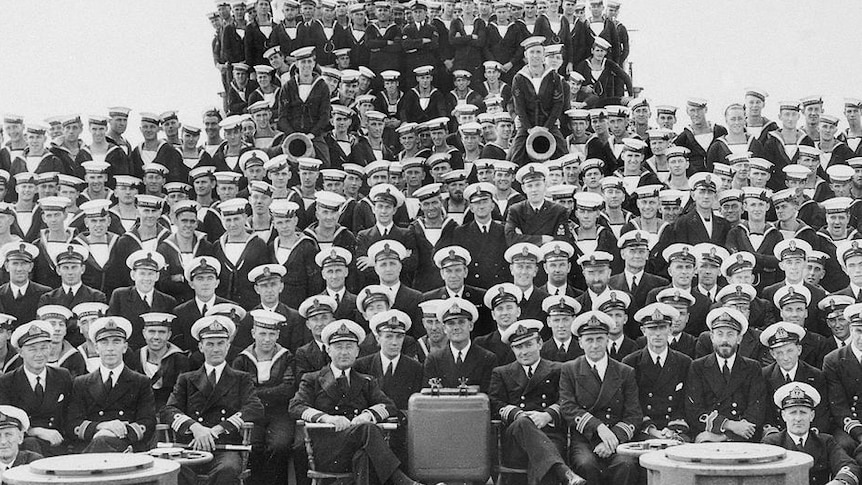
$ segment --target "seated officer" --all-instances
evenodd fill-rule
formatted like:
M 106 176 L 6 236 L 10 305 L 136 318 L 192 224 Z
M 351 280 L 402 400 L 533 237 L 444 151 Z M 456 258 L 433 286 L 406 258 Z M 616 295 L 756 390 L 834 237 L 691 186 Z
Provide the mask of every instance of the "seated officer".
M 634 369 L 639 393 L 639 401 L 644 414 L 644 420 L 636 439 L 647 439 L 656 438 L 690 440 L 688 436 L 689 427 L 685 420 L 684 405 L 685 392 L 684 385 L 692 361 L 688 356 L 670 348 L 668 340 L 673 320 L 678 317 L 678 311 L 669 304 L 657 302 L 647 305 L 635 314 L 635 320 L 640 323 L 646 346 L 625 357 L 622 362 Z
M 443 388 L 458 388 L 463 379 L 468 386 L 478 386 L 480 392 L 487 393 L 492 370 L 496 365 L 496 357 L 494 353 L 472 344 L 470 334 L 478 314 L 476 307 L 468 301 L 460 298 L 449 298 L 441 302 L 437 309 L 437 317 L 442 322 L 449 341 L 449 347 L 433 352 L 425 359 L 423 383 L 428 383 L 431 378 L 439 378 Z
M 414 393 L 420 392 L 423 386 L 422 374 L 424 368 L 417 361 L 402 353 L 406 333 L 412 325 L 409 316 L 403 312 L 393 309 L 378 313 L 371 318 L 369 325 L 379 345 L 379 351 L 358 359 L 354 366 L 357 371 L 377 378 L 383 391 L 395 404 L 399 410 L 406 410 L 410 396 Z
M 11 372 L 4 373 L 0 378 L 0 403 L 23 409 L 31 420 L 31 426 L 26 430 L 22 448 L 36 452 L 44 456 L 52 456 L 65 453 L 64 438 L 66 411 L 72 387 L 72 378 L 67 370 L 47 365 L 52 329 L 47 322 L 37 320 L 19 326 L 12 334 L 12 343 L 21 357 L 23 365 Z
M 483 299 L 486 308 L 490 309 L 493 320 L 496 324 L 496 329 L 491 333 L 479 336 L 474 339 L 475 344 L 495 354 L 499 365 L 504 365 L 515 361 L 514 355 L 509 346 L 502 342 L 502 333 L 511 325 L 520 318 L 521 312 L 520 304 L 523 297 L 522 291 L 512 283 L 500 283 L 489 288 Z
M 773 394 L 777 389 L 790 382 L 800 382 L 808 384 L 822 392 L 826 393 L 826 382 L 821 370 L 810 365 L 800 359 L 805 334 L 806 330 L 799 325 L 788 322 L 777 322 L 764 329 L 760 336 L 761 343 L 767 347 L 775 362 L 763 368 L 762 373 L 767 385 L 767 394 Z M 781 408 L 774 408 L 770 406 L 766 413 L 766 419 L 764 427 L 764 436 L 782 429 L 783 425 L 779 412 Z M 828 403 L 824 402 L 818 409 L 812 425 L 819 430 L 830 430 Z
M 521 320 L 510 325 L 503 333 L 502 340 L 513 349 L 517 361 L 493 369 L 489 393 L 494 417 L 498 416 L 504 422 L 503 464 L 507 466 L 528 467 L 527 484 L 545 483 L 546 476 L 566 485 L 585 484 L 584 480 L 576 475 L 566 464 L 563 456 L 566 440 L 566 427 L 560 413 L 559 399 L 559 381 L 561 364 L 541 358 L 540 353 L 542 341 L 539 333 L 544 326 L 542 322 L 535 320 Z
M 300 306 L 299 312 L 306 321 L 306 325 L 312 336 L 312 341 L 298 348 L 295 357 L 296 380 L 301 379 L 303 374 L 319 370 L 325 366 L 329 361 L 322 338 L 322 331 L 328 324 L 334 320 L 334 312 L 337 306 L 334 298 L 324 295 L 316 295 L 307 298 Z
M 18 448 L 30 427 L 30 421 L 25 411 L 19 408 L 8 405 L 0 405 L 0 446 L 0 479 L 2 479 L 3 471 L 41 459 L 43 456 L 35 452 Z
M 560 393 L 561 413 L 567 425 L 578 431 L 572 436 L 571 451 L 572 469 L 591 484 L 608 483 L 619 485 L 632 485 L 639 482 L 638 458 L 617 454 L 617 445 L 630 441 L 643 420 L 633 368 L 608 358 L 608 331 L 613 322 L 611 317 L 599 311 L 588 311 L 575 318 L 572 328 L 585 355 L 563 364 L 560 379 Z
M 146 345 L 137 351 L 130 352 L 127 361 L 131 369 L 148 377 L 152 387 L 155 400 L 156 411 L 159 412 L 166 404 L 179 375 L 189 370 L 189 358 L 180 348 L 170 342 L 171 334 L 171 326 L 176 316 L 168 313 L 149 312 L 141 315 L 144 327 L 142 331 Z
M 235 331 L 235 323 L 229 318 L 218 315 L 200 318 L 192 327 L 192 335 L 197 340 L 205 361 L 199 369 L 181 374 L 165 407 L 161 412 L 161 420 L 170 425 L 176 434 L 176 441 L 190 444 L 192 449 L 212 452 L 218 444 L 240 444 L 243 424 L 263 418 L 264 411 L 260 400 L 254 392 L 254 384 L 249 374 L 232 369 L 225 361 L 230 339 Z M 193 469 L 184 465 L 181 470 L 182 483 L 194 483 L 194 472 L 207 473 L 210 484 L 224 484 L 235 483 L 241 471 L 241 458 L 238 451 L 216 451 L 212 461 Z
M 160 271 L 166 267 L 164 256 L 156 252 L 141 249 L 132 253 L 125 261 L 130 271 L 130 275 L 133 285 L 128 287 L 118 288 L 110 295 L 108 315 L 128 315 L 133 331 L 128 337 L 128 345 L 134 351 L 144 346 L 142 314 L 150 312 L 173 312 L 177 304 L 173 297 L 155 289 L 155 285 L 158 280 Z
M 127 319 L 117 316 L 108 316 L 96 320 L 89 324 L 88 334 L 95 345 L 101 363 L 98 370 L 75 378 L 68 407 L 67 435 L 76 437 L 75 447 L 86 452 L 122 452 L 130 449 L 145 450 L 156 423 L 154 397 L 149 378 L 126 367 L 122 358 L 128 347 L 128 340 L 132 333 L 132 326 Z
M 815 410 L 821 402 L 821 395 L 813 386 L 799 382 L 792 382 L 783 385 L 773 393 L 774 405 L 781 410 L 781 417 L 786 426 L 784 430 L 764 437 L 763 442 L 790 450 L 806 453 L 813 457 L 813 465 L 809 470 L 809 483 L 813 485 L 830 484 L 828 485 L 858 484 L 861 476 L 859 466 L 842 448 L 831 435 L 819 431 L 811 426 L 817 414 Z
M 547 326 L 551 331 L 551 337 L 542 346 L 540 353 L 543 359 L 558 362 L 568 362 L 583 354 L 583 350 L 573 336 L 571 327 L 575 316 L 581 311 L 581 307 L 575 298 L 565 295 L 546 297 L 542 303 L 542 309 L 548 316 L 546 322 Z
M 256 453 L 252 462 L 252 472 L 264 483 L 286 483 L 288 475 L 288 456 L 293 440 L 295 420 L 288 415 L 287 406 L 295 391 L 293 354 L 278 343 L 280 330 L 285 320 L 281 314 L 265 310 L 260 309 L 249 312 L 253 320 L 252 337 L 254 342 L 243 350 L 233 362 L 232 367 L 237 370 L 248 373 L 253 379 L 256 393 L 264 407 L 264 417 L 256 421 L 252 436 L 252 444 Z
M 743 334 L 748 330 L 748 321 L 742 313 L 732 308 L 719 308 L 710 311 L 707 317 L 707 325 L 711 330 L 713 353 L 695 360 L 691 365 L 686 383 L 686 412 L 687 422 L 695 435 L 695 442 L 744 441 L 756 440 L 758 432 L 764 421 L 766 408 L 766 385 L 763 380 L 760 363 L 737 354 Z
M 390 483 L 394 485 L 412 485 L 416 483 L 398 469 L 400 462 L 390 449 L 376 423 L 384 421 L 396 411 L 393 401 L 383 393 L 376 379 L 352 369 L 359 352 L 359 343 L 365 339 L 365 333 L 359 325 L 349 320 L 336 320 L 327 325 L 322 332 L 322 339 L 325 344 L 331 360 L 330 364 L 318 371 L 308 373 L 303 376 L 297 392 L 290 403 L 289 412 L 292 417 L 311 423 L 326 423 L 334 425 L 334 432 L 320 432 L 315 438 L 317 443 L 315 458 L 318 469 L 335 472 L 352 471 L 355 483 L 359 485 L 369 485 L 371 476 L 376 476 L 380 483 Z
M 862 304 L 856 303 L 845 308 L 844 317 L 849 321 L 850 331 L 850 344 L 828 354 L 824 359 L 822 369 L 827 383 L 828 401 L 833 425 L 832 434 L 845 451 L 852 453 L 862 439 L 862 425 L 857 414 L 862 411 L 862 407 L 859 403 L 862 398 L 862 371 L 856 363 L 862 358 Z

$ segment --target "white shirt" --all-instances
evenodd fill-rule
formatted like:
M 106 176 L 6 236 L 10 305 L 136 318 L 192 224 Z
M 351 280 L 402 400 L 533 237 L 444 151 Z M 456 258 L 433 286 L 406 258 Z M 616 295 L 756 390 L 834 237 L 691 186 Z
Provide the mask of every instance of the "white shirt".
M 261 308 L 265 310 L 277 313 L 276 309 L 278 305 L 278 304 L 275 305 L 271 307 L 267 307 L 266 305 L 261 302 Z
M 139 298 L 146 303 L 151 306 L 153 303 L 154 290 L 149 291 L 151 292 L 146 293 L 142 293 L 138 290 Z
M 455 297 L 463 298 L 464 289 L 463 287 L 458 291 L 457 292 L 447 287 L 445 287 L 445 291 L 446 291 L 450 298 Z
M 855 300 L 859 295 L 860 290 L 862 290 L 862 287 L 857 286 L 852 283 L 850 283 L 850 287 L 852 291 L 852 296 Z
M 62 286 L 64 293 L 68 293 L 67 294 L 71 291 L 71 295 L 76 295 L 79 289 L 81 288 L 82 284 L 80 281 L 78 284 L 74 286 L 70 286 L 63 284 Z
M 590 366 L 595 368 L 601 379 L 604 380 L 605 374 L 607 369 L 609 358 L 607 354 L 605 354 L 602 359 L 597 362 L 593 362 L 587 358 L 586 361 Z
M 665 365 L 667 361 L 668 351 L 667 347 L 662 353 L 658 354 L 655 353 L 647 347 L 652 362 L 655 363 L 657 358 L 660 359 L 661 366 Z
M 338 302 L 340 303 L 344 298 L 345 293 L 347 289 L 343 288 L 338 291 L 334 291 L 328 288 L 327 289 L 327 294 Z
M 528 377 L 532 374 L 534 375 L 539 362 L 540 361 L 536 361 L 535 363 L 529 366 L 522 366 L 523 369 L 525 373 Z
M 794 434 L 789 431 L 788 430 L 788 435 L 795 444 L 799 444 L 801 438 L 802 442 L 803 447 L 807 442 L 807 441 L 809 434 L 808 432 L 801 436 Z
M 557 287 L 552 285 L 548 282 L 547 289 L 548 293 L 552 296 L 562 295 L 566 295 L 567 288 L 567 284 Z
M 536 286 L 529 286 L 531 287 L 527 290 L 523 290 L 522 292 L 523 296 L 521 301 L 523 302 L 529 299 L 531 296 L 535 287 Z
M 401 284 L 400 280 L 399 280 L 392 286 L 388 286 L 384 284 L 381 281 L 381 286 L 388 289 L 393 297 L 393 301 L 400 288 Z
M 387 226 L 383 226 L 378 223 L 376 225 L 381 235 L 386 234 L 391 234 L 391 232 L 394 226 L 394 223 L 391 223 Z
M 15 285 L 14 283 L 10 282 L 10 288 L 13 294 L 13 297 L 17 297 L 22 296 L 27 292 L 29 285 L 29 279 L 24 285 L 20 286 Z
M 392 363 L 393 369 L 393 375 L 397 368 L 401 354 L 392 359 L 387 358 L 381 351 L 380 354 L 382 367 L 384 374 L 385 374 L 390 363 Z
M 572 341 L 571 337 L 568 341 L 564 342 L 557 340 L 559 339 L 553 338 L 554 343 L 556 348 L 559 349 L 562 344 L 563 349 L 564 353 L 568 351 L 568 348 L 571 344 Z
M 798 369 L 798 361 L 797 363 L 791 370 L 787 371 L 784 370 L 779 368 L 782 374 L 782 377 L 786 379 L 787 376 L 789 375 L 791 381 L 795 381 L 795 375 Z
M 108 379 L 110 373 L 112 380 L 112 386 L 116 385 L 117 380 L 119 376 L 122 372 L 124 368 L 124 363 L 121 362 L 116 368 L 112 369 L 107 369 L 104 365 L 100 365 L 101 380 L 104 384 Z
M 711 216 L 709 220 L 704 219 L 698 212 L 698 216 L 702 222 L 705 228 L 707 233 L 710 238 L 712 237 L 713 229 L 713 217 L 715 216 Z
M 703 286 L 699 285 L 698 285 L 697 289 L 700 293 L 708 298 L 712 302 L 716 302 L 715 298 L 717 290 L 717 286 L 715 286 L 710 290 L 706 290 Z
M 734 352 L 734 355 L 727 359 L 725 359 L 716 355 L 718 365 L 720 373 L 723 369 L 725 361 L 731 373 L 735 362 L 736 355 Z
M 624 272 L 625 276 L 629 289 L 631 289 L 633 285 L 633 280 L 635 277 L 639 286 L 643 281 L 644 272 L 643 270 L 638 273 L 632 273 L 628 271 Z
M 668 338 L 669 345 L 671 345 L 679 341 L 680 336 L 679 334 L 677 335 L 670 335 Z
M 340 377 L 343 375 L 347 378 L 348 382 L 349 384 L 350 382 L 350 370 L 352 369 L 348 368 L 343 370 L 337 368 L 337 367 L 330 363 L 330 368 L 332 372 L 336 379 Z
M 612 348 L 613 345 L 616 344 L 616 350 L 618 353 L 620 349 L 624 339 L 624 335 L 622 334 L 615 340 L 613 340 L 609 338 L 608 343 L 608 352 L 610 352 Z
M 206 305 L 207 309 L 208 310 L 212 309 L 215 304 L 215 293 L 212 298 L 205 302 L 195 297 L 195 301 L 200 314 L 202 315 L 204 314 L 203 310 L 203 306 Z
M 490 221 L 484 224 L 477 222 L 476 223 L 479 228 L 480 232 L 487 233 L 489 233 L 490 229 Z
M 214 369 L 215 373 L 215 383 L 217 384 L 226 366 L 226 361 L 217 366 L 213 366 L 207 363 L 204 364 L 206 374 L 209 375 Z
M 43 386 L 43 390 L 46 390 L 46 379 L 47 371 L 45 367 L 40 374 L 34 374 L 30 372 L 24 367 L 25 376 L 26 375 L 32 389 L 35 391 L 37 377 L 40 377 L 40 382 Z
M 457 363 L 459 352 L 461 353 L 462 361 L 466 359 L 467 354 L 470 349 L 471 345 L 471 341 L 468 341 L 467 345 L 460 351 L 454 348 L 450 342 L 449 346 L 453 356 L 453 360 Z
M 837 348 L 840 348 L 844 346 L 849 345 L 851 344 L 849 335 L 846 340 L 843 340 L 839 339 L 833 335 L 833 339 L 835 340 Z

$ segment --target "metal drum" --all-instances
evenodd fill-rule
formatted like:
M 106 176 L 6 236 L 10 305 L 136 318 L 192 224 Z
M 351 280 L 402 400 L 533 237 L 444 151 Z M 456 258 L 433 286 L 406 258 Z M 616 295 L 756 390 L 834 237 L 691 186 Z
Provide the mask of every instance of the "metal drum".
M 794 485 L 808 483 L 808 472 L 813 464 L 813 458 L 808 454 L 784 449 L 776 446 L 750 443 L 726 442 L 691 444 L 671 447 L 665 450 L 655 451 L 641 455 L 639 459 L 642 467 L 646 469 L 649 485 L 668 485 L 672 484 L 701 485 Z
M 99 453 L 93 454 L 66 455 L 42 459 L 29 464 L 13 468 L 4 472 L 2 478 L 4 483 L 15 485 L 65 484 L 140 485 L 176 485 L 180 464 L 174 461 L 157 458 L 144 454 Z

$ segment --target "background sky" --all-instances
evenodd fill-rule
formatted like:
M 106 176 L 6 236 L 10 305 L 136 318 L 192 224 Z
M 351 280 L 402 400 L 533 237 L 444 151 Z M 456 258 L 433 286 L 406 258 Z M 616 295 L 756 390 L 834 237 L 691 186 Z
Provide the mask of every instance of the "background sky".
M 139 140 L 137 112 L 176 109 L 182 118 L 200 124 L 200 113 L 208 106 L 221 104 L 217 94 L 221 87 L 209 50 L 213 32 L 205 13 L 214 10 L 213 0 L 52 0 L 28 1 L 0 0 L 4 17 L 0 37 L 0 113 L 9 112 L 40 120 L 59 113 L 104 114 L 108 106 L 125 105 L 133 108 L 127 135 L 132 141 Z M 821 3 L 797 0 L 626 0 L 621 9 L 620 19 L 630 30 L 634 80 L 653 104 L 683 105 L 688 95 L 710 99 L 710 118 L 719 122 L 725 105 L 740 100 L 746 86 L 759 86 L 769 93 L 765 115 L 774 119 L 777 101 L 821 93 L 826 102 L 825 111 L 841 115 L 844 96 L 862 97 L 862 63 L 857 59 L 862 46 L 862 4 L 857 0 L 831 0 Z M 683 114 L 678 123 L 689 123 Z

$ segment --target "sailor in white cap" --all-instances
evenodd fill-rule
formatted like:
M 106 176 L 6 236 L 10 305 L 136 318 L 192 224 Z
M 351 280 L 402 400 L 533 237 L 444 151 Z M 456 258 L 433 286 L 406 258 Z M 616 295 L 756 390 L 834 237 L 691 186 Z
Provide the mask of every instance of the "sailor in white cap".
M 764 422 L 766 407 L 766 385 L 759 362 L 738 355 L 739 345 L 749 326 L 747 318 L 734 308 L 715 308 L 707 316 L 707 325 L 710 329 L 713 348 L 713 353 L 693 361 L 686 384 L 686 410 L 687 422 L 695 435 L 694 442 L 749 441 L 759 438 L 759 431 Z M 721 385 L 716 387 L 716 381 Z
M 145 375 L 151 380 L 157 410 L 162 409 L 167 401 L 179 375 L 190 370 L 189 356 L 169 340 L 172 338 L 172 326 L 177 316 L 171 313 L 149 312 L 141 315 L 144 323 L 142 331 L 146 345 L 137 351 L 129 353 L 128 364 L 132 370 Z
M 611 317 L 602 312 L 591 310 L 576 317 L 572 325 L 572 330 L 585 354 L 572 362 L 563 365 L 560 380 L 560 400 L 563 419 L 573 424 L 578 433 L 571 444 L 578 450 L 572 465 L 574 472 L 586 479 L 588 483 L 599 483 L 602 475 L 614 483 L 625 484 L 637 484 L 637 459 L 617 453 L 617 445 L 630 441 L 643 422 L 643 414 L 638 402 L 635 372 L 629 367 L 608 357 L 608 331 L 612 322 Z M 597 391 L 611 383 L 615 389 L 612 395 L 603 395 Z M 602 409 L 601 413 L 589 413 L 589 409 Z
M 222 280 L 220 286 L 224 291 L 224 297 L 241 304 L 248 309 L 258 300 L 254 291 L 253 284 L 248 280 L 247 276 L 250 271 L 260 265 L 269 263 L 270 254 L 266 242 L 250 234 L 246 231 L 248 203 L 245 199 L 237 198 L 219 203 L 219 207 L 226 233 L 215 242 L 212 254 L 218 259 L 222 266 Z
M 516 357 L 516 361 L 495 368 L 492 374 L 489 395 L 494 403 L 492 412 L 499 415 L 505 426 L 502 445 L 504 456 L 511 456 L 505 450 L 515 447 L 517 456 L 525 456 L 526 460 L 509 458 L 510 462 L 503 461 L 506 466 L 526 467 L 531 481 L 539 481 L 552 476 L 561 483 L 572 485 L 587 483 L 567 466 L 558 448 L 564 434 L 560 428 L 562 418 L 559 402 L 559 364 L 541 357 L 540 352 L 542 341 L 539 333 L 545 325 L 537 320 L 520 320 L 515 322 L 503 332 L 502 341 L 505 345 L 510 346 Z M 518 384 L 526 378 L 528 382 L 538 383 L 524 387 Z
M 398 411 L 394 403 L 382 390 L 377 380 L 352 368 L 359 353 L 359 343 L 366 338 L 365 331 L 355 322 L 348 320 L 335 320 L 323 330 L 322 336 L 332 361 L 324 369 L 304 375 L 296 395 L 291 399 L 289 409 L 291 417 L 311 423 L 325 423 L 334 425 L 334 433 L 320 436 L 319 443 L 330 451 L 337 460 L 348 460 L 358 452 L 366 454 L 372 471 L 383 481 L 390 481 L 395 485 L 416 485 L 414 481 L 398 469 L 400 461 L 390 449 L 376 423 L 381 422 Z M 368 476 L 353 467 L 352 471 L 357 485 L 368 485 Z M 330 393 L 324 392 L 324 388 L 337 389 L 341 397 L 335 399 Z M 359 435 L 358 440 L 347 437 Z
M 31 422 L 27 412 L 23 409 L 10 405 L 0 405 L 0 438 L 4 445 L 0 451 L 0 476 L 2 471 L 27 464 L 43 458 L 42 454 L 26 449 L 20 449 L 24 439 L 30 438 Z
M 813 465 L 808 471 L 809 483 L 844 484 L 858 483 L 862 473 L 857 462 L 844 451 L 834 436 L 826 433 L 817 428 L 817 419 L 825 404 L 829 402 L 825 397 L 824 390 L 819 390 L 805 382 L 789 382 L 776 389 L 770 396 L 775 408 L 780 411 L 780 421 L 784 430 L 764 437 L 763 443 L 808 454 L 813 457 Z
M 768 386 L 767 393 L 771 394 L 784 385 L 791 382 L 806 383 L 825 393 L 827 389 L 827 383 L 820 368 L 812 366 L 801 359 L 804 344 L 803 339 L 807 333 L 805 329 L 793 323 L 780 321 L 766 327 L 760 335 L 760 340 L 763 345 L 768 348 L 775 361 L 762 370 Z M 770 406 L 766 414 L 766 421 L 764 435 L 779 431 L 785 427 L 778 409 Z M 814 424 L 817 429 L 829 430 L 830 415 L 827 403 L 823 402 L 823 406 L 818 406 Z
M 68 370 L 73 378 L 86 373 L 86 365 L 82 356 L 76 351 L 74 346 L 67 340 L 68 327 L 74 327 L 70 323 L 74 314 L 66 306 L 54 304 L 41 305 L 37 311 L 37 319 L 46 322 L 53 328 L 50 351 L 47 358 L 52 365 Z M 83 342 L 83 337 L 76 332 L 77 342 Z
M 213 451 L 217 445 L 242 443 L 242 427 L 247 422 L 255 422 L 264 417 L 264 408 L 254 389 L 254 383 L 250 374 L 233 369 L 226 361 L 230 341 L 237 327 L 229 317 L 214 315 L 199 319 L 192 327 L 192 336 L 199 342 L 198 347 L 204 357 L 204 363 L 196 370 L 181 374 L 165 408 L 160 412 L 160 418 L 174 429 L 177 441 L 188 443 L 193 450 Z M 214 454 L 214 461 L 193 470 L 207 472 L 214 483 L 227 483 L 231 480 L 236 480 L 242 470 L 239 452 L 224 450 Z
M 673 306 L 666 303 L 656 302 L 639 309 L 634 316 L 645 336 L 645 347 L 627 356 L 622 362 L 634 369 L 638 380 L 639 401 L 644 414 L 644 422 L 639 432 L 643 438 L 678 439 L 690 441 L 688 435 L 689 427 L 685 420 L 684 404 L 685 400 L 685 381 L 692 361 L 690 357 L 669 347 L 671 327 L 679 316 L 679 311 Z
M 97 319 L 89 325 L 89 338 L 94 342 L 100 358 L 99 369 L 76 379 L 73 384 L 72 393 L 68 402 L 68 429 L 74 430 L 74 448 L 86 452 L 124 452 L 128 447 L 140 451 L 146 450 L 154 430 L 156 421 L 154 397 L 149 378 L 128 368 L 124 363 L 123 356 L 128 349 L 128 340 L 133 334 L 133 328 L 129 320 L 119 316 L 109 316 Z
M 425 366 L 424 381 L 429 383 L 429 379 L 438 378 L 443 388 L 454 388 L 463 384 L 476 387 L 482 392 L 487 392 L 490 384 L 491 371 L 496 365 L 496 357 L 494 353 L 472 344 L 470 334 L 478 315 L 478 308 L 468 301 L 461 298 L 448 298 L 437 305 L 437 317 L 442 322 L 449 341 L 449 346 L 431 353 L 426 357 Z
M 28 435 L 24 439 L 24 448 L 38 453 L 43 456 L 54 456 L 63 453 L 66 399 L 71 395 L 72 378 L 68 371 L 48 364 L 48 357 L 52 335 L 52 326 L 43 320 L 35 320 L 16 327 L 11 338 L 12 347 L 18 350 L 18 355 L 22 365 L 14 370 L 7 370 L 0 378 L 0 391 L 4 397 L 4 403 L 22 409 L 30 419 L 31 425 Z M 9 324 L 9 329 L 3 328 L 3 332 L 11 332 L 11 323 L 15 318 L 6 315 L 6 320 Z M 0 456 L 0 462 L 6 457 Z M 17 440 L 13 444 L 20 444 Z
M 267 477 L 287 477 L 287 465 L 283 462 L 287 457 L 293 441 L 293 420 L 286 411 L 284 405 L 293 395 L 293 354 L 278 343 L 282 329 L 288 330 L 285 326 L 286 320 L 283 315 L 269 310 L 257 309 L 248 313 L 253 321 L 251 333 L 254 342 L 247 347 L 232 361 L 231 368 L 248 373 L 254 381 L 255 390 L 264 406 L 265 416 L 257 424 L 265 434 L 263 455 L 255 472 Z

